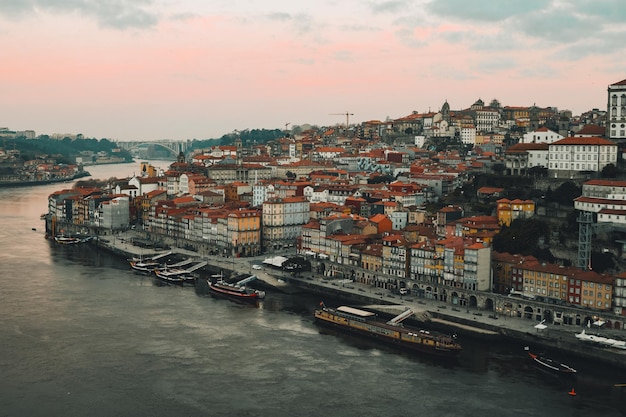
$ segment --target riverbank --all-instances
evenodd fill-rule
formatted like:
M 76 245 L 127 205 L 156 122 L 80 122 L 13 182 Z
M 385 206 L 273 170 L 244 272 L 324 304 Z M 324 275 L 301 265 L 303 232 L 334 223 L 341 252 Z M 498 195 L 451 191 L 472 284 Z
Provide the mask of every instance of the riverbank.
M 70 182 L 82 178 L 92 176 L 88 171 L 81 171 L 71 176 L 55 178 L 44 180 L 18 180 L 20 179 L 5 181 L 0 181 L 0 188 L 33 186 L 46 185 L 57 183 Z
M 520 349 L 527 345 L 537 348 L 559 351 L 584 359 L 595 361 L 626 370 L 626 351 L 591 345 L 580 341 L 574 336 L 583 329 L 572 326 L 547 325 L 545 329 L 534 328 L 538 323 L 530 319 L 499 316 L 490 312 L 473 308 L 460 309 L 437 301 L 398 295 L 362 284 L 345 280 L 330 279 L 321 275 L 310 273 L 297 277 L 279 270 L 274 270 L 264 266 L 261 270 L 252 269 L 252 264 L 261 264 L 266 255 L 250 258 L 226 258 L 218 256 L 204 255 L 180 248 L 169 248 L 174 254 L 206 261 L 209 266 L 233 275 L 247 273 L 256 275 L 260 281 L 270 289 L 289 294 L 300 292 L 319 294 L 321 299 L 325 297 L 343 300 L 348 304 L 360 305 L 384 315 L 395 315 L 408 307 L 416 313 L 412 321 L 432 329 L 455 333 L 462 337 L 478 338 L 488 340 L 504 339 L 520 345 Z M 103 249 L 125 258 L 152 256 L 163 252 L 163 248 L 147 249 L 132 244 L 133 231 L 104 237 L 91 241 Z

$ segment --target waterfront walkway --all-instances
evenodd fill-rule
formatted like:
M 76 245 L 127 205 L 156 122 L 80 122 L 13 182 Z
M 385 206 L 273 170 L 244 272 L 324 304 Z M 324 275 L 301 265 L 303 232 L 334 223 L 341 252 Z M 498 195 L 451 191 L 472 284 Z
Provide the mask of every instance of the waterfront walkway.
M 575 334 L 580 333 L 583 328 L 578 326 L 546 324 L 544 330 L 534 327 L 540 323 L 530 319 L 500 315 L 492 311 L 474 308 L 460 307 L 433 300 L 406 295 L 393 294 L 391 291 L 344 279 L 334 279 L 309 271 L 297 277 L 261 264 L 270 255 L 242 258 L 236 258 L 202 254 L 179 248 L 170 248 L 173 253 L 205 261 L 212 267 L 222 269 L 225 275 L 232 271 L 237 274 L 245 274 L 256 275 L 260 280 L 284 293 L 295 293 L 309 290 L 323 294 L 333 294 L 363 302 L 373 309 L 393 314 L 397 314 L 406 308 L 411 308 L 419 319 L 456 332 L 485 337 L 497 337 L 504 336 L 520 342 L 521 345 L 530 344 L 569 351 L 572 353 L 607 361 L 626 368 L 626 350 L 621 350 L 592 346 L 577 340 Z M 132 239 L 138 237 L 138 233 L 133 231 L 100 237 L 98 244 L 125 257 L 147 257 L 164 252 L 164 248 L 143 248 L 132 244 Z M 626 341 L 626 330 L 615 331 L 599 330 L 608 336 Z M 285 256 L 296 256 L 292 253 L 281 253 Z M 253 268 L 253 265 L 261 265 L 261 269 Z

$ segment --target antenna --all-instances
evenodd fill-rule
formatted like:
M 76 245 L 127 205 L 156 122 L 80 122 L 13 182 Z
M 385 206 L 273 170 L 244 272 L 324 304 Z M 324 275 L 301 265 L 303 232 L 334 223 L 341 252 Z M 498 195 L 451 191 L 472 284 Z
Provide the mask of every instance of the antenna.
M 332 113 L 329 115 L 339 115 L 346 116 L 346 130 L 348 129 L 349 125 L 349 116 L 353 115 L 355 114 L 347 112 L 345 113 Z

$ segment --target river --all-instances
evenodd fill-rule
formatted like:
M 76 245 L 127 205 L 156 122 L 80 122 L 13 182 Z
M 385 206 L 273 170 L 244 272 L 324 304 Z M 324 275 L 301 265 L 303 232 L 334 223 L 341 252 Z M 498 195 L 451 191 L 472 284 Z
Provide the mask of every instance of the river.
M 626 416 L 626 388 L 614 387 L 615 382 L 626 383 L 626 377 L 613 370 L 568 358 L 568 363 L 579 369 L 577 381 L 561 380 L 531 366 L 520 345 L 461 340 L 465 348 L 458 365 L 448 365 L 319 328 L 312 322 L 312 311 L 320 300 L 314 296 L 269 293 L 258 308 L 198 295 L 193 288 L 155 286 L 150 279 L 133 274 L 125 261 L 89 245 L 62 246 L 45 239 L 40 215 L 47 210 L 47 195 L 68 185 L 56 184 L 48 186 L 0 189 L 0 258 L 2 285 L 0 292 L 0 416 L 395 416 Z M 139 171 L 138 163 L 88 167 L 94 178 L 122 177 Z M 567 395 L 575 386 L 578 396 Z

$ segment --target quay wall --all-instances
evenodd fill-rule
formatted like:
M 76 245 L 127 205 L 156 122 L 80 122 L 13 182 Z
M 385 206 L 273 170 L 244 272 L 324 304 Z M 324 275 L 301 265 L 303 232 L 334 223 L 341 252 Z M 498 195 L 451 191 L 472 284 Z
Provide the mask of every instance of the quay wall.
M 626 351 L 589 345 L 575 338 L 575 331 L 564 329 L 556 329 L 551 326 L 549 330 L 538 331 L 533 328 L 534 321 L 516 318 L 498 318 L 494 315 L 482 315 L 482 313 L 473 313 L 457 312 L 457 314 L 449 314 L 442 312 L 440 308 L 435 309 L 429 308 L 428 313 L 434 320 L 429 321 L 428 325 L 435 330 L 440 330 L 457 333 L 466 337 L 472 337 L 490 340 L 497 339 L 505 340 L 520 344 L 520 349 L 524 346 L 529 346 L 550 350 L 559 350 L 580 358 L 620 368 L 626 370 Z M 380 313 L 388 313 L 382 305 L 397 305 L 402 308 L 407 305 L 377 297 L 373 297 L 367 294 L 356 294 L 352 292 L 346 291 L 345 287 L 328 288 L 315 282 L 310 282 L 291 278 L 289 282 L 311 292 L 343 299 L 357 303 L 366 304 L 370 303 L 380 305 L 380 308 L 367 307 Z
M 428 306 L 424 301 L 411 298 L 401 300 L 389 294 L 375 293 L 335 280 L 321 280 L 309 275 L 305 277 L 294 277 L 287 274 L 280 276 L 281 281 L 269 274 L 257 274 L 264 284 L 281 292 L 294 293 L 289 288 L 342 300 L 351 303 L 365 305 L 383 315 L 389 315 L 393 307 L 397 310 L 410 306 L 418 313 L 418 318 L 409 321 L 423 324 L 427 322 L 430 328 L 456 333 L 465 337 L 472 337 L 490 340 L 505 340 L 520 344 L 520 349 L 527 345 L 537 348 L 563 351 L 580 358 L 617 367 L 626 370 L 626 351 L 595 346 L 575 339 L 575 333 L 579 330 L 564 326 L 550 326 L 548 330 L 539 331 L 534 328 L 535 321 L 526 319 L 500 317 L 490 312 L 462 311 L 456 308 L 449 309 L 445 306 Z M 140 249 L 127 242 L 107 236 L 89 242 L 118 256 L 130 258 L 139 254 Z M 228 270 L 222 258 L 202 256 L 211 266 Z M 172 252 L 194 257 L 201 257 L 198 253 L 172 247 Z M 432 319 L 419 321 L 425 311 Z M 232 269 L 238 269 L 235 264 Z

